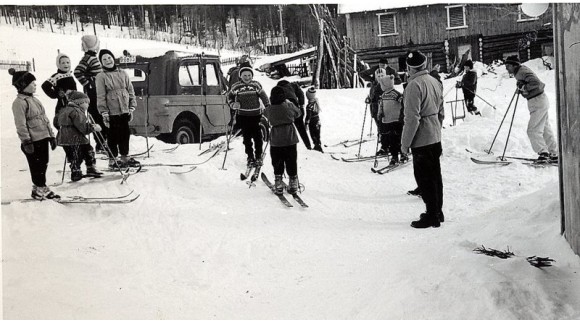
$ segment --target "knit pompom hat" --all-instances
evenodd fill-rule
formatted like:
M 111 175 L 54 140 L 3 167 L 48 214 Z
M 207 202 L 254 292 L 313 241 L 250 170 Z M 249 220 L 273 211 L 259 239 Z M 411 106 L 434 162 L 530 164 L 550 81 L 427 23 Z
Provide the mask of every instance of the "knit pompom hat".
M 316 98 L 316 90 L 314 86 L 312 86 L 307 90 L 306 95 L 307 99 L 310 101 L 314 101 Z
M 80 104 L 85 103 L 89 104 L 90 100 L 88 96 L 82 92 L 76 91 L 71 91 L 67 96 L 69 104 L 70 103 L 72 103 L 76 105 L 82 105 Z
M 82 50 L 85 52 L 89 51 L 98 52 L 100 46 L 100 42 L 97 36 L 93 35 L 85 35 L 81 37 L 82 46 Z
M 286 99 L 285 92 L 283 88 L 279 86 L 275 86 L 271 91 L 270 100 L 271 104 L 278 105 L 278 104 L 282 104 L 285 100 Z
M 507 59 L 505 60 L 505 64 L 510 64 L 516 66 L 520 65 L 521 63 L 518 57 L 519 56 L 514 55 L 507 57 Z
M 16 88 L 18 92 L 20 92 L 26 88 L 29 84 L 36 80 L 35 76 L 31 73 L 27 71 L 17 71 L 13 68 L 10 68 L 8 71 L 11 76 L 12 74 L 12 85 Z
M 241 77 L 242 72 L 246 71 L 250 71 L 253 78 L 254 74 L 252 68 L 249 62 L 244 62 L 240 64 L 239 75 Z
M 412 68 L 418 68 L 423 66 L 426 62 L 426 56 L 421 53 L 420 51 L 416 50 L 415 50 L 407 54 L 406 61 L 407 65 Z
M 70 63 L 70 58 L 67 54 L 63 53 L 61 53 L 57 55 L 56 60 L 56 65 L 58 69 L 61 69 L 61 59 L 64 58 L 68 58 Z
M 385 92 L 392 90 L 394 87 L 394 76 L 392 75 L 386 75 L 386 76 L 379 78 L 378 81 L 380 85 L 382 90 Z

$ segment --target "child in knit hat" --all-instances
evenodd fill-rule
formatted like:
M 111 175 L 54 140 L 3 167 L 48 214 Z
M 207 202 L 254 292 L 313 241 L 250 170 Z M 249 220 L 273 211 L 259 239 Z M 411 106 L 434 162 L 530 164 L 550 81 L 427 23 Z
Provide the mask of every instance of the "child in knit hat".
M 309 130 L 311 139 L 314 144 L 314 150 L 324 153 L 321 146 L 322 146 L 320 138 L 321 129 L 320 116 L 319 118 L 320 108 L 319 103 L 316 97 L 316 90 L 314 85 L 307 90 L 306 95 L 308 102 L 306 108 L 306 112 L 305 127 Z
M 387 147 L 390 152 L 392 157 L 390 163 L 392 166 L 400 162 L 403 163 L 408 160 L 406 155 L 402 154 L 401 151 L 401 139 L 403 124 L 404 113 L 403 112 L 403 97 L 401 93 L 394 89 L 394 75 L 387 75 L 378 79 L 383 93 L 379 102 L 378 117 L 381 121 L 380 135 L 381 139 L 381 145 Z M 399 159 L 400 152 L 402 157 Z
M 25 155 L 29 166 L 31 177 L 33 183 L 31 197 L 38 200 L 60 198 L 60 196 L 51 191 L 46 185 L 46 172 L 49 160 L 49 145 L 53 151 L 57 147 L 54 134 L 42 103 L 33 95 L 36 91 L 36 79 L 34 75 L 27 71 L 16 71 L 10 67 L 9 72 L 12 77 L 12 83 L 17 90 L 18 94 L 12 105 L 12 109 L 16 128 L 18 136 L 21 141 L 21 149 Z
M 95 153 L 86 135 L 93 132 L 101 131 L 101 127 L 97 124 L 92 124 L 87 121 L 86 113 L 88 109 L 90 101 L 87 95 L 78 91 L 71 91 L 68 96 L 68 105 L 62 109 L 58 117 L 58 122 L 60 125 L 60 130 L 57 135 L 58 146 L 62 146 L 65 151 L 68 162 L 69 160 L 71 171 L 71 181 L 77 181 L 83 178 L 83 174 L 80 167 L 84 160 L 86 167 L 86 176 L 99 177 L 103 174 L 96 169 Z
M 71 70 L 71 64 L 69 56 L 63 53 L 59 53 L 56 58 L 57 72 L 44 82 L 41 87 L 47 96 L 57 100 L 55 111 L 55 115 L 53 120 L 53 124 L 57 130 L 59 129 L 58 120 L 58 115 L 61 109 L 65 107 L 67 104 L 66 96 L 67 92 L 77 90 L 77 86 Z
M 275 185 L 274 189 L 276 194 L 283 194 L 284 186 L 282 179 L 285 169 L 288 174 L 290 181 L 288 187 L 288 192 L 292 194 L 298 192 L 297 159 L 297 144 L 299 141 L 297 131 L 294 125 L 294 120 L 301 115 L 299 108 L 286 99 L 284 88 L 276 86 L 272 89 L 270 99 L 271 105 L 266 108 L 264 114 L 268 119 L 271 126 L 270 147 L 271 158 L 275 176 Z

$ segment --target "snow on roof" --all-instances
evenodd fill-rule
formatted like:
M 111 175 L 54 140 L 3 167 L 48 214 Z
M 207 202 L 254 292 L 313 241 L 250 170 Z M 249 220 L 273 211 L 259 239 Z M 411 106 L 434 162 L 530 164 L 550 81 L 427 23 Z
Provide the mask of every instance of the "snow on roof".
M 413 1 L 399 2 L 375 1 L 350 1 L 338 4 L 338 13 L 341 14 L 353 13 L 371 11 L 375 11 L 393 9 L 402 8 L 425 5 L 436 4 L 436 2 L 426 1 L 419 1 L 411 0 Z

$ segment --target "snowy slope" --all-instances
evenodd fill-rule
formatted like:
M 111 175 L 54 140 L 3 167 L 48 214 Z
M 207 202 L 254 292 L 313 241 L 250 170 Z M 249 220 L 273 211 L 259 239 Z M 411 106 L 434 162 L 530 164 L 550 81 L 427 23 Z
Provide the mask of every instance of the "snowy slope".
M 171 168 L 153 167 L 120 185 L 118 180 L 83 180 L 53 188 L 62 195 L 107 196 L 135 191 L 142 196 L 130 205 L 62 205 L 51 201 L 2 205 L 3 314 L 8 319 L 580 319 L 580 261 L 560 234 L 557 167 L 536 169 L 517 163 L 504 167 L 476 165 L 470 161 L 466 147 L 480 155 L 491 143 L 515 89 L 515 82 L 501 66 L 495 74 L 481 75 L 477 93 L 494 106 L 496 110 L 475 99 L 484 117 L 470 116 L 451 127 L 450 110 L 443 132 L 444 223 L 439 229 L 415 230 L 408 225 L 425 209 L 421 200 L 405 193 L 415 187 L 412 165 L 381 177 L 370 172 L 371 163 L 344 163 L 299 145 L 299 176 L 306 189 L 301 195 L 311 208 L 285 209 L 260 181 L 253 189 L 238 179 L 246 164 L 241 140 L 234 141 L 222 171 L 223 153 L 188 174 L 170 174 Z M 0 24 L 0 59 L 35 59 L 39 84 L 54 72 L 57 49 L 69 54 L 74 65 L 81 57 L 80 36 L 23 31 Z M 31 186 L 26 164 L 14 128 L 11 107 L 15 94 L 8 73 L 1 71 L 0 80 L 2 201 L 27 197 Z M 318 90 L 321 105 L 322 139 L 326 145 L 360 137 L 367 89 Z M 507 150 L 510 155 L 534 156 L 525 132 L 529 115 L 525 101 L 519 101 Z M 203 162 L 199 145 L 181 146 L 173 154 L 160 151 L 172 146 L 150 138 L 154 146 L 150 158 L 140 159 L 143 163 L 172 162 Z M 552 126 L 556 126 L 554 71 L 547 71 L 538 59 L 527 63 L 546 83 Z M 102 39 L 113 52 L 149 47 L 152 42 L 128 39 Z M 52 152 L 47 176 L 49 184 L 59 182 L 65 153 L 60 148 Z M 474 253 L 473 249 L 481 245 L 501 250 L 508 248 L 517 256 L 503 260 Z M 534 255 L 556 259 L 553 267 L 539 269 L 528 264 L 525 257 Z M 509 123 L 504 125 L 493 148 L 495 155 L 502 155 Z M 131 137 L 131 152 L 144 151 L 146 142 L 143 137 Z M 52 118 L 55 103 L 40 91 L 36 93 Z M 446 100 L 455 99 L 455 79 L 445 80 Z M 357 146 L 349 148 L 328 147 L 325 151 L 346 152 L 337 156 L 355 156 Z M 257 72 L 256 77 L 269 92 L 276 82 Z M 362 154 L 369 155 L 375 152 L 376 140 L 361 145 Z M 273 173 L 268 155 L 263 169 L 272 179 Z M 367 116 L 364 137 L 370 133 L 370 121 Z M 100 167 L 106 167 L 106 161 L 97 161 Z

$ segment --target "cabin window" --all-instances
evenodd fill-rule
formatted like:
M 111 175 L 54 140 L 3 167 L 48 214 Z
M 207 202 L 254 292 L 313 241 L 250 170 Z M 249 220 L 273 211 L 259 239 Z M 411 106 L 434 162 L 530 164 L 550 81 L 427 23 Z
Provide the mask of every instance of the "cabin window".
M 447 30 L 454 29 L 459 29 L 468 27 L 466 23 L 466 9 L 464 5 L 454 5 L 450 6 L 446 6 L 447 12 Z
M 378 18 L 379 26 L 379 32 L 378 36 L 384 36 L 397 35 L 396 21 L 396 17 L 395 13 L 380 13 L 382 14 L 377 14 Z
M 199 65 L 193 64 L 189 65 L 185 64 L 180 66 L 179 71 L 179 82 L 180 86 L 200 86 L 199 73 Z
M 521 5 L 518 5 L 518 18 L 517 22 L 521 22 L 534 21 L 539 19 L 539 17 L 532 17 L 525 14 L 522 10 Z

